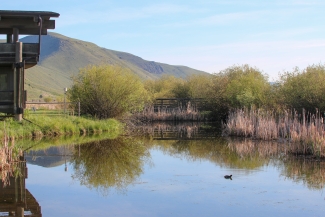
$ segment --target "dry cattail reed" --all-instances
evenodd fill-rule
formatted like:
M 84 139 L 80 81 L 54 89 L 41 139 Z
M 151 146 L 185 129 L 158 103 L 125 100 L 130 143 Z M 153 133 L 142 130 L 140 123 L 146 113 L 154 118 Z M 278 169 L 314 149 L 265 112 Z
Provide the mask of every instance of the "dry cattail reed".
M 311 154 L 316 156 L 325 157 L 325 132 L 323 119 L 317 109 L 316 114 L 306 113 L 305 111 L 300 115 L 295 111 L 291 112 L 285 111 L 282 115 L 277 115 L 273 112 L 267 111 L 260 109 L 256 110 L 252 109 L 251 110 L 245 109 L 237 109 L 229 114 L 228 120 L 226 124 L 224 124 L 223 131 L 223 136 L 236 136 L 256 139 L 261 140 L 276 140 L 288 143 L 291 152 L 299 154 Z

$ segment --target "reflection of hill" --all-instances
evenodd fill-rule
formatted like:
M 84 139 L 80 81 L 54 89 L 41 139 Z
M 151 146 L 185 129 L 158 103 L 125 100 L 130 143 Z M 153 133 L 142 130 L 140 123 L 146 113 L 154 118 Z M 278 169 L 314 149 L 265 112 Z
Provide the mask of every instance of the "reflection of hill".
M 67 146 L 63 146 L 59 147 L 51 147 L 45 150 L 34 151 L 30 151 L 25 154 L 26 161 L 31 164 L 40 166 L 45 167 L 54 167 L 62 165 L 69 161 L 71 157 L 72 153 Z

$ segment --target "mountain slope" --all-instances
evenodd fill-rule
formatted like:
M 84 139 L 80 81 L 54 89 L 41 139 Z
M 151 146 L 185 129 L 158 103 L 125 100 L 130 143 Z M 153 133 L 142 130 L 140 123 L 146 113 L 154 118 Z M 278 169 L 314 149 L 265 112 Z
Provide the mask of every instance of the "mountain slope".
M 38 65 L 26 70 L 25 88 L 28 92 L 28 100 L 34 99 L 41 95 L 55 96 L 63 94 L 63 88 L 71 86 L 71 77 L 79 72 L 79 69 L 85 67 L 90 64 L 111 64 L 118 65 L 129 68 L 143 79 L 155 79 L 165 74 L 177 77 L 186 77 L 192 74 L 205 74 L 205 72 L 193 69 L 183 66 L 174 66 L 157 62 L 144 60 L 137 56 L 128 53 L 110 50 L 105 48 L 102 48 L 92 43 L 71 38 L 55 33 L 50 33 L 46 36 L 42 36 L 40 61 Z M 22 43 L 38 42 L 38 36 L 28 36 L 21 39 Z

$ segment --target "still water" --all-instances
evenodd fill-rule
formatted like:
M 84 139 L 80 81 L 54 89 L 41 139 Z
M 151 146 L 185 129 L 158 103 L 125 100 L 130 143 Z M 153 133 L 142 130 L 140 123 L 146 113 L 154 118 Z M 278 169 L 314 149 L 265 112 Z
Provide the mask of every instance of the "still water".
M 90 142 L 78 145 L 65 145 L 52 147 L 36 146 L 24 152 L 20 158 L 21 162 L 27 161 L 26 169 L 22 169 L 19 178 L 6 179 L 11 183 L 1 187 L 0 216 L 8 215 L 9 211 L 18 214 L 18 208 L 13 208 L 14 205 L 24 207 L 23 211 L 24 215 L 49 217 L 66 216 L 124 216 L 128 217 L 185 216 L 324 216 L 325 207 L 325 195 L 324 191 L 325 177 L 325 161 L 293 156 L 287 153 L 282 144 L 232 140 L 218 137 L 215 133 L 203 131 L 204 127 L 191 124 L 176 127 L 157 125 L 149 129 L 141 129 L 147 132 L 147 138 L 128 137 Z M 224 176 L 232 174 L 232 179 L 225 179 Z

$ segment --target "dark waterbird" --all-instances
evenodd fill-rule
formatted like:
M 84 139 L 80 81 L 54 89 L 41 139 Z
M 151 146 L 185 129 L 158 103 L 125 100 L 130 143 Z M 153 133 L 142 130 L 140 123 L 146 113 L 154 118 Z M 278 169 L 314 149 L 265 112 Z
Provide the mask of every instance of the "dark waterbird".
M 231 179 L 232 181 L 232 175 L 225 175 L 224 178 L 227 179 Z

